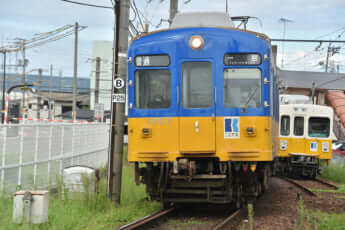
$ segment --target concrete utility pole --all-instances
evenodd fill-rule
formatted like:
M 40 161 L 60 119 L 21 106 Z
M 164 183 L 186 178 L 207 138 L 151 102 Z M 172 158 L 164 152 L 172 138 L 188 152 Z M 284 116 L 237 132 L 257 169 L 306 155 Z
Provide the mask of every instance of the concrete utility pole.
M 326 59 L 325 68 L 325 72 L 328 72 L 328 69 L 329 57 L 331 50 L 331 46 L 328 46 Z
M 3 80 L 2 85 L 3 83 L 2 100 L 2 114 L 1 118 L 2 120 L 2 124 L 4 124 L 5 112 L 5 98 L 6 82 L 6 51 L 4 51 L 3 54 L 4 61 L 3 64 Z
M 283 39 L 285 39 L 286 31 L 286 23 L 290 23 L 294 21 L 285 18 L 281 18 L 280 17 L 279 22 L 282 22 L 283 24 Z M 283 70 L 284 66 L 284 49 L 285 47 L 283 42 L 282 44 L 282 52 L 281 67 Z
M 51 63 L 50 68 L 50 74 L 49 89 L 48 104 L 48 119 L 52 119 L 51 107 L 52 103 L 51 101 L 52 99 L 52 94 L 51 96 L 52 91 L 52 87 L 53 75 L 53 66 Z
M 110 148 L 108 183 L 108 189 L 111 200 L 119 205 L 121 198 L 122 166 L 123 154 L 124 119 L 125 115 L 125 100 L 118 100 L 115 104 L 113 98 L 112 109 L 112 120 Z M 113 83 L 118 80 L 121 79 L 125 82 L 127 82 L 127 61 L 128 39 L 129 32 L 128 28 L 129 24 L 129 0 L 121 0 L 117 1 L 115 7 L 116 17 L 116 44 L 114 44 L 115 50 L 115 75 L 113 79 Z M 125 97 L 126 93 L 126 89 L 125 85 L 115 90 L 114 85 L 113 86 L 113 91 L 119 96 Z
M 24 39 L 22 42 L 22 51 L 23 61 L 22 65 L 23 69 L 23 73 L 22 84 L 25 84 L 26 82 L 26 55 L 24 43 Z M 25 118 L 26 108 L 24 113 L 25 103 L 25 97 L 26 91 L 22 91 L 22 118 Z
M 75 24 L 75 30 L 74 28 L 75 33 L 74 50 L 74 67 L 73 84 L 73 96 L 72 113 L 72 119 L 75 120 L 76 120 L 76 105 L 77 87 L 77 74 L 78 56 L 78 32 L 79 26 L 77 21 Z
M 37 99 L 37 103 L 36 110 L 37 114 L 36 118 L 39 119 L 40 119 L 41 102 L 41 90 L 42 74 L 42 69 L 38 69 L 38 86 Z
M 95 79 L 95 91 L 94 95 L 95 97 L 94 101 L 95 105 L 99 103 L 99 91 L 100 75 L 100 67 L 101 59 L 100 57 L 96 57 L 96 62 Z
M 315 104 L 314 100 L 315 94 L 315 90 L 316 90 L 315 86 L 316 88 L 315 83 L 314 81 L 312 84 L 312 95 L 311 96 L 312 104 Z
M 172 22 L 178 11 L 178 0 L 170 0 L 170 8 L 169 23 L 169 27 L 171 26 Z

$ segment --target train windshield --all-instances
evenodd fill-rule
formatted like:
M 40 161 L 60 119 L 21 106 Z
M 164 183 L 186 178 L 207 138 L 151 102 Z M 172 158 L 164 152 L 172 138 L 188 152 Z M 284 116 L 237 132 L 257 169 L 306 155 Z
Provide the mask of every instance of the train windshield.
M 211 107 L 212 103 L 212 67 L 211 63 L 207 62 L 185 62 L 182 66 L 182 99 L 184 108 L 204 108 Z
M 295 117 L 294 120 L 294 135 L 297 136 L 303 136 L 304 134 L 304 117 Z
M 136 108 L 141 109 L 152 109 L 169 108 L 171 103 L 171 83 L 170 85 L 171 78 L 169 70 L 163 69 L 159 69 L 155 70 L 149 69 L 151 70 L 137 70 L 135 73 L 135 102 Z
M 322 118 L 311 117 L 309 120 L 308 133 L 310 137 L 328 137 L 330 133 L 330 122 L 329 118 Z
M 247 69 L 242 68 L 238 69 L 224 69 L 223 90 L 223 98 L 224 106 L 230 108 L 245 108 L 243 107 L 252 108 L 257 108 L 261 106 L 261 73 L 260 69 L 254 68 Z
M 290 117 L 285 115 L 281 117 L 280 131 L 280 135 L 283 136 L 289 136 L 290 134 Z

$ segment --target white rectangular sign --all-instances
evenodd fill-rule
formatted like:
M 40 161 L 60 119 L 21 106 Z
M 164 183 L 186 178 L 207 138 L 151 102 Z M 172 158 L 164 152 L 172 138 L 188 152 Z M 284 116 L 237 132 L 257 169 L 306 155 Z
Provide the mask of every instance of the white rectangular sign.
M 125 103 L 126 98 L 125 95 L 126 94 L 117 93 L 119 94 L 112 94 L 112 102 L 115 103 Z

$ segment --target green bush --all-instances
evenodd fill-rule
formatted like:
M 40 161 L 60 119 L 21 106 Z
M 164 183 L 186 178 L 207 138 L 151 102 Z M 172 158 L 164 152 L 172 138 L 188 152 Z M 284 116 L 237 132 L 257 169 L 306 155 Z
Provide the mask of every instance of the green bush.
M 341 184 L 345 184 L 345 167 L 342 167 L 334 164 L 330 164 L 329 166 L 324 165 L 323 167 L 323 171 L 321 175 L 321 177 L 335 182 Z

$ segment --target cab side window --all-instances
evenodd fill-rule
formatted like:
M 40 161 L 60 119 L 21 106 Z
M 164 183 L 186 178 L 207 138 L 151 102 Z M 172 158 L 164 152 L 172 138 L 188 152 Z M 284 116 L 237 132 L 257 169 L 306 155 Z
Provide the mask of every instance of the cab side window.
M 135 73 L 135 102 L 136 108 L 141 109 L 160 109 L 169 108 L 171 104 L 171 78 L 169 70 L 163 69 L 154 70 L 150 69 L 145 70 L 137 70 Z
M 304 134 L 304 117 L 295 117 L 294 120 L 294 135 L 297 136 L 303 136 Z

